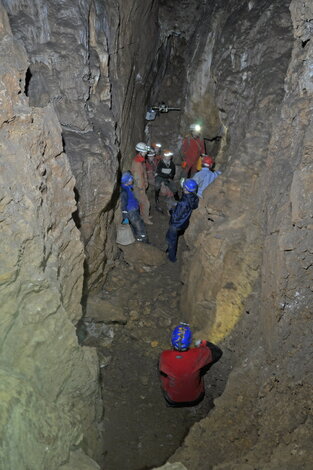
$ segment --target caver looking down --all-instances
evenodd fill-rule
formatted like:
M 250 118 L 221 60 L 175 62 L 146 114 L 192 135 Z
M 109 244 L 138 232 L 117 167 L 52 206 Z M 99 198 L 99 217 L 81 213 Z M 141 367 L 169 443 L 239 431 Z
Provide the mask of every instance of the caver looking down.
M 160 356 L 159 365 L 159 370 L 163 394 L 166 401 L 169 406 L 192 406 L 196 405 L 203 399 L 205 392 L 203 376 L 208 371 L 212 364 L 218 361 L 222 355 L 222 351 L 219 347 L 208 341 L 202 340 L 195 343 L 197 347 L 190 348 L 192 340 L 192 333 L 188 324 L 182 323 L 173 330 L 171 340 L 173 349 L 163 351 Z

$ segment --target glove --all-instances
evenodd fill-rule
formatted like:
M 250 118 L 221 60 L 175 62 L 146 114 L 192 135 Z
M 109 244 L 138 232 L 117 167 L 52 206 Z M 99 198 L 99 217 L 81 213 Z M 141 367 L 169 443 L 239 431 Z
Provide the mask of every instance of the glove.
M 201 345 L 202 341 L 203 340 L 196 340 L 195 342 L 195 346 L 198 347 Z
M 125 224 L 129 224 L 129 219 L 128 218 L 124 218 L 122 221 L 123 226 Z

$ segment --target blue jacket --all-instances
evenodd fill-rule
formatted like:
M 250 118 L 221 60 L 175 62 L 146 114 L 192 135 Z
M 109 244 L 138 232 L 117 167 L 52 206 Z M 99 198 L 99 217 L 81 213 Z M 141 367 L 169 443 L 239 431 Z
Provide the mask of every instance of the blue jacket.
M 202 197 L 202 194 L 205 188 L 215 180 L 221 173 L 220 171 L 212 171 L 208 168 L 203 168 L 191 178 L 193 179 L 197 182 L 198 186 L 198 191 L 197 193 L 199 197 Z
M 122 212 L 128 212 L 130 211 L 139 209 L 139 204 L 132 190 L 133 186 L 126 185 L 122 184 L 121 187 L 121 204 Z
M 176 206 L 171 213 L 170 224 L 176 228 L 182 230 L 186 228 L 188 224 L 192 211 L 198 207 L 199 199 L 197 195 L 193 193 L 183 194 L 181 201 L 178 202 Z

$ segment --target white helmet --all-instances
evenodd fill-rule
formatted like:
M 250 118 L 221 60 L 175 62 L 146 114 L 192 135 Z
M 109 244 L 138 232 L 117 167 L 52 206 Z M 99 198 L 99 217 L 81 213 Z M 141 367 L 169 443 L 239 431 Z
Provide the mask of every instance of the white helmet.
M 191 124 L 189 128 L 190 128 L 190 130 L 195 132 L 200 133 L 201 129 L 201 126 L 199 124 L 195 123 L 194 123 L 192 124 Z
M 150 148 L 150 147 L 145 144 L 146 143 L 140 142 L 138 144 L 137 142 L 135 149 L 139 152 L 148 152 Z

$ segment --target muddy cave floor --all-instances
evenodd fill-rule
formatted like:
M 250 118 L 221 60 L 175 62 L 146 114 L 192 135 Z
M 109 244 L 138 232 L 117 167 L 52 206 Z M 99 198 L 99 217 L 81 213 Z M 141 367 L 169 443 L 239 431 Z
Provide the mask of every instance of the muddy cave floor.
M 181 236 L 179 243 L 178 260 L 175 264 L 168 261 L 160 267 L 151 268 L 129 266 L 122 257 L 108 277 L 102 297 L 123 310 L 126 318 L 126 324 L 105 325 L 101 335 L 87 335 L 84 344 L 96 347 L 100 358 L 102 387 L 104 403 L 104 463 L 103 470 L 146 470 L 163 464 L 181 444 L 192 424 L 205 417 L 213 406 L 213 399 L 221 394 L 225 386 L 225 372 L 223 367 L 213 367 L 205 377 L 206 395 L 203 401 L 196 407 L 174 409 L 167 407 L 161 392 L 157 367 L 159 355 L 163 349 L 170 349 L 170 335 L 172 330 L 180 321 L 184 321 L 178 309 L 180 293 L 183 286 L 180 280 L 181 256 L 183 251 L 187 249 Z M 162 250 L 166 249 L 165 238 L 169 217 L 158 212 L 152 206 L 151 211 L 154 224 L 148 228 L 150 242 Z

